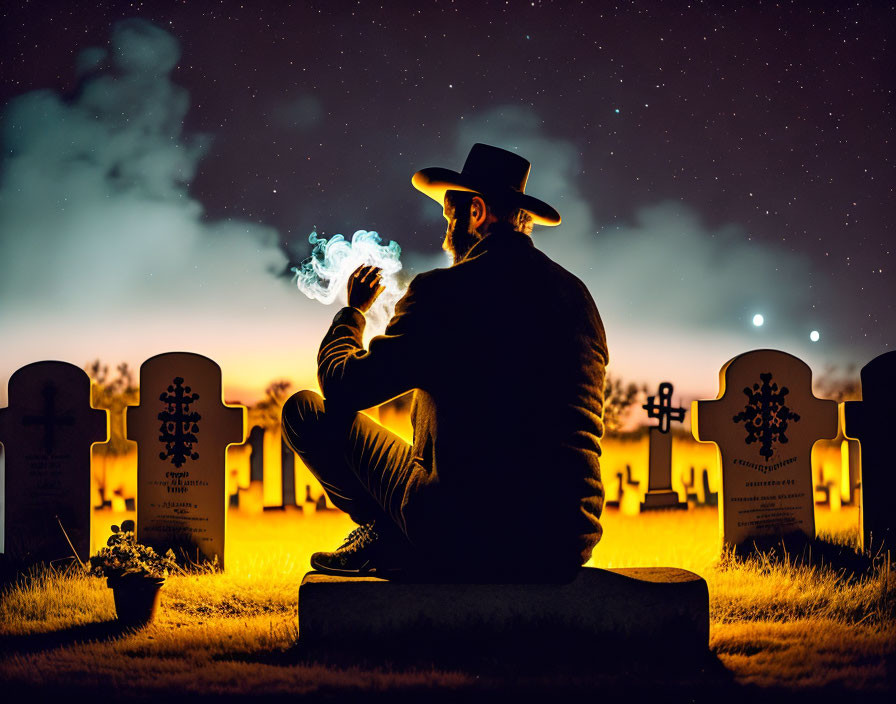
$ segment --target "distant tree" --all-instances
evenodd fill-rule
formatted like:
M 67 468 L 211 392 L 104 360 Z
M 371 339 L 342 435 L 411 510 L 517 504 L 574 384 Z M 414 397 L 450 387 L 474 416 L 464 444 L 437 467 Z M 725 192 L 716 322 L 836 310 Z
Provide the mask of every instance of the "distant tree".
M 84 367 L 87 373 L 95 383 L 92 388 L 92 405 L 97 408 L 107 409 L 110 413 L 110 442 L 103 446 L 105 452 L 113 454 L 125 454 L 130 445 L 125 436 L 125 410 L 127 406 L 137 404 L 139 400 L 139 388 L 135 382 L 133 372 L 125 361 L 117 365 L 115 375 L 110 374 L 109 367 L 97 359 Z
M 249 408 L 249 427 L 258 426 L 267 429 L 280 427 L 282 407 L 291 394 L 292 382 L 288 380 L 275 380 L 268 385 L 265 391 L 265 397 Z
M 606 432 L 611 433 L 619 432 L 626 424 L 632 408 L 638 401 L 646 395 L 646 384 L 639 385 L 631 382 L 626 383 L 619 377 L 607 374 L 604 391 L 604 424 Z
M 816 379 L 814 386 L 816 392 L 820 397 L 834 400 L 838 402 L 854 400 L 861 400 L 862 396 L 859 375 L 855 364 L 849 364 L 841 371 L 836 365 L 828 365 Z

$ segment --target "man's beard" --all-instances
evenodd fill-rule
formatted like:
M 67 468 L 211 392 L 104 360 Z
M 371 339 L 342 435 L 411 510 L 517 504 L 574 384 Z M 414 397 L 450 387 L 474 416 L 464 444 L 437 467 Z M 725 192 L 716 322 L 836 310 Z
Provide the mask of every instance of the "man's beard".
M 452 225 L 449 225 L 443 246 L 443 248 L 450 253 L 453 259 L 453 263 L 456 264 L 464 258 L 470 250 L 481 238 L 480 234 L 471 228 L 470 219 L 469 214 L 458 214 Z

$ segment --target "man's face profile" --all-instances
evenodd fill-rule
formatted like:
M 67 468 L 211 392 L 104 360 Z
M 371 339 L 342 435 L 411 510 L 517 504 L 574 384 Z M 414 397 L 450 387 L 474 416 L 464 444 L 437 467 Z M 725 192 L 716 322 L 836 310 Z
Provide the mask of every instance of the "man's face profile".
M 455 264 L 462 259 L 474 244 L 481 238 L 475 228 L 471 218 L 474 205 L 472 194 L 458 191 L 447 191 L 443 206 L 443 215 L 448 223 L 442 249 L 450 253 Z M 481 204 L 481 209 L 484 210 L 484 203 L 477 197 Z
M 450 201 L 448 196 L 446 195 L 443 207 L 443 216 L 447 222 L 447 226 L 444 239 L 442 245 L 442 249 L 453 255 L 454 251 L 452 245 L 454 233 L 456 226 L 455 207 Z

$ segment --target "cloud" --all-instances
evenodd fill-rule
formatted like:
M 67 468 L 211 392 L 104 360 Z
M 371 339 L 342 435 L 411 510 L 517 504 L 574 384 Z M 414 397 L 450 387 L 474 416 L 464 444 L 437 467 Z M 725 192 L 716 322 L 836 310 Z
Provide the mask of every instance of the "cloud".
M 711 387 L 722 363 L 734 355 L 755 347 L 780 347 L 811 356 L 802 322 L 811 306 L 809 258 L 750 240 L 736 224 L 710 229 L 694 209 L 680 202 L 649 203 L 639 209 L 630 223 L 615 219 L 611 204 L 602 201 L 593 165 L 586 172 L 574 144 L 551 136 L 533 111 L 513 105 L 489 110 L 464 121 L 458 135 L 457 159 L 461 164 L 472 142 L 485 142 L 519 153 L 533 164 L 526 192 L 548 202 L 560 211 L 564 223 L 556 228 L 536 228 L 534 237 L 538 247 L 585 282 L 601 311 L 610 344 L 611 368 L 631 377 L 655 381 L 668 374 L 691 386 Z M 766 315 L 765 338 L 759 339 L 749 323 L 754 312 Z M 704 366 L 699 376 L 695 376 L 694 365 Z
M 741 330 L 754 311 L 766 311 L 768 317 L 792 321 L 810 305 L 807 282 L 809 272 L 807 260 L 799 256 L 750 242 L 736 226 L 708 229 L 695 211 L 680 203 L 668 201 L 641 207 L 632 223 L 603 228 L 596 234 L 578 232 L 569 239 L 560 232 L 556 242 L 543 241 L 548 250 L 588 281 L 594 293 L 605 300 L 613 300 L 619 318 L 665 327 L 669 325 L 723 332 Z
M 138 364 L 153 353 L 180 349 L 209 354 L 244 388 L 258 388 L 277 376 L 292 376 L 299 384 L 313 383 L 314 353 L 335 309 L 305 299 L 282 273 L 288 264 L 274 228 L 235 220 L 210 221 L 188 189 L 211 142 L 208 135 L 183 135 L 183 122 L 189 108 L 189 93 L 170 79 L 181 53 L 176 38 L 144 20 L 130 19 L 114 25 L 108 47 L 90 47 L 79 53 L 74 67 L 81 82 L 76 96 L 64 97 L 50 91 L 32 91 L 7 103 L 0 126 L 0 336 L 5 341 L 0 376 L 38 358 L 63 358 L 81 364 L 96 356 Z M 806 305 L 808 267 L 804 257 L 750 241 L 736 226 L 709 228 L 694 209 L 680 203 L 646 203 L 628 223 L 613 217 L 611 203 L 602 202 L 596 167 L 583 165 L 576 145 L 553 136 L 534 112 L 513 105 L 466 116 L 458 127 L 455 165 L 462 164 L 472 142 L 482 141 L 517 151 L 534 163 L 527 191 L 556 206 L 565 220 L 559 228 L 537 228 L 536 244 L 587 283 L 607 326 L 613 368 L 628 378 L 649 380 L 671 374 L 675 382 L 700 369 L 702 388 L 714 385 L 719 366 L 732 355 L 757 346 L 781 347 L 805 357 L 793 334 Z M 279 128 L 308 130 L 323 120 L 323 105 L 308 93 L 271 108 L 269 114 Z M 447 264 L 443 255 L 414 254 L 408 245 L 403 256 L 404 271 L 411 274 Z M 427 229 L 444 227 L 438 207 L 419 197 Z M 768 320 L 761 340 L 748 322 L 759 307 Z M 389 240 L 396 225 L 389 220 L 380 229 Z M 309 253 L 303 240 L 293 262 Z M 320 218 L 320 199 L 314 201 L 313 221 Z M 343 205 L 339 217 L 351 218 Z
M 303 331 L 322 329 L 333 312 L 303 300 L 287 280 L 275 278 L 288 264 L 273 228 L 232 220 L 208 222 L 187 189 L 211 140 L 205 136 L 185 137 L 181 128 L 189 106 L 189 95 L 169 77 L 181 54 L 176 38 L 144 20 L 128 19 L 113 26 L 109 51 L 91 47 L 80 54 L 77 67 L 85 76 L 78 92 L 71 100 L 49 91 L 34 91 L 15 98 L 4 107 L 2 128 L 3 158 L 0 185 L 0 319 L 8 364 L 34 362 L 33 354 L 57 357 L 64 348 L 77 364 L 97 355 L 114 362 L 117 355 L 135 354 L 131 361 L 140 363 L 149 350 L 195 349 L 226 359 L 238 359 L 281 338 L 296 345 Z M 253 330 L 254 338 L 238 334 L 239 330 Z M 270 374 L 276 375 L 276 353 Z

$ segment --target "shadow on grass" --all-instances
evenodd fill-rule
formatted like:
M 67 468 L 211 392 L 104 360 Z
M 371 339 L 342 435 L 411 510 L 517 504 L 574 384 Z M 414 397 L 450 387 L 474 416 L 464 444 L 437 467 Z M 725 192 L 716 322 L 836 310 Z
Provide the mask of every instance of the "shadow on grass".
M 309 647 L 300 642 L 286 650 L 227 655 L 224 659 L 276 667 L 353 672 L 362 680 L 365 673 L 385 673 L 390 676 L 372 689 L 328 686 L 311 694 L 311 699 L 346 701 L 357 695 L 365 701 L 447 701 L 480 702 L 579 701 L 583 695 L 604 702 L 707 702 L 727 704 L 785 702 L 792 704 L 851 701 L 859 694 L 864 704 L 890 701 L 891 693 L 878 691 L 854 691 L 839 686 L 811 687 L 763 687 L 739 682 L 712 651 L 677 658 L 675 653 L 659 651 L 647 654 L 621 653 L 606 645 L 593 644 L 589 651 L 571 651 L 565 648 L 523 652 L 517 646 L 506 650 L 480 643 L 467 643 L 435 650 L 381 644 L 365 648 L 350 644 L 338 649 Z M 413 673 L 428 673 L 435 682 L 449 675 L 462 675 L 457 685 L 436 687 L 408 683 L 414 682 Z
M 661 650 L 646 654 L 613 652 L 612 644 L 592 644 L 585 650 L 543 647 L 540 651 L 470 642 L 425 649 L 410 647 L 376 647 L 312 648 L 298 643 L 289 649 L 225 655 L 216 659 L 299 671 L 301 701 L 428 702 L 462 701 L 466 704 L 501 701 L 520 702 L 580 701 L 621 702 L 660 701 L 666 704 L 681 702 L 706 702 L 730 704 L 785 701 L 792 704 L 853 701 L 859 692 L 836 688 L 764 688 L 738 683 L 716 655 L 708 651 L 682 658 Z M 296 701 L 297 693 L 236 686 L 213 692 L 184 692 L 179 684 L 166 685 L 163 674 L 151 689 L 126 688 L 119 690 L 84 682 L 5 683 L 4 694 L 13 694 L 11 701 L 32 699 L 76 701 L 101 696 L 133 702 L 226 701 Z M 41 635 L 0 640 L 0 651 L 16 650 L 22 652 L 93 640 L 113 639 L 124 632 L 114 621 L 106 621 Z M 863 704 L 891 701 L 886 692 L 860 692 Z M 308 681 L 321 683 L 317 689 L 307 690 Z M 332 677 L 337 670 L 345 675 Z M 421 683 L 420 672 L 427 676 Z
M 655 651 L 644 653 L 623 650 L 618 643 L 555 643 L 550 640 L 519 642 L 479 641 L 473 633 L 467 641 L 431 643 L 349 643 L 338 647 L 306 645 L 300 641 L 287 650 L 238 654 L 230 653 L 224 659 L 270 666 L 389 673 L 395 680 L 394 691 L 412 700 L 414 688 L 401 687 L 402 674 L 432 673 L 434 679 L 459 674 L 467 683 L 453 688 L 454 695 L 463 694 L 463 701 L 493 700 L 495 693 L 508 697 L 510 701 L 551 700 L 558 696 L 589 692 L 606 697 L 640 701 L 655 698 L 649 694 L 662 691 L 664 701 L 696 701 L 712 692 L 717 696 L 737 689 L 731 674 L 714 654 L 708 651 L 677 657 L 675 653 Z M 425 696 L 431 700 L 431 689 Z
M 815 567 L 821 569 L 829 569 L 855 578 L 872 575 L 878 570 L 887 566 L 887 552 L 869 550 L 863 551 L 855 545 L 847 545 L 829 540 L 823 537 L 808 539 L 802 534 L 792 534 L 781 537 L 757 538 L 735 547 L 720 558 L 719 567 L 735 567 L 740 561 L 755 560 L 771 565 L 788 565 L 794 567 Z
M 0 553 L 0 592 L 48 574 L 61 575 L 71 573 L 83 572 L 83 567 L 72 558 L 68 558 L 49 562 L 45 561 L 31 562 L 21 559 L 17 559 L 5 554 Z
M 21 654 L 33 652 L 46 651 L 82 642 L 98 642 L 114 640 L 133 631 L 133 627 L 122 626 L 117 619 L 113 619 L 100 622 L 96 622 L 74 626 L 59 630 L 37 634 L 15 635 L 6 635 L 0 636 L 0 652 Z

